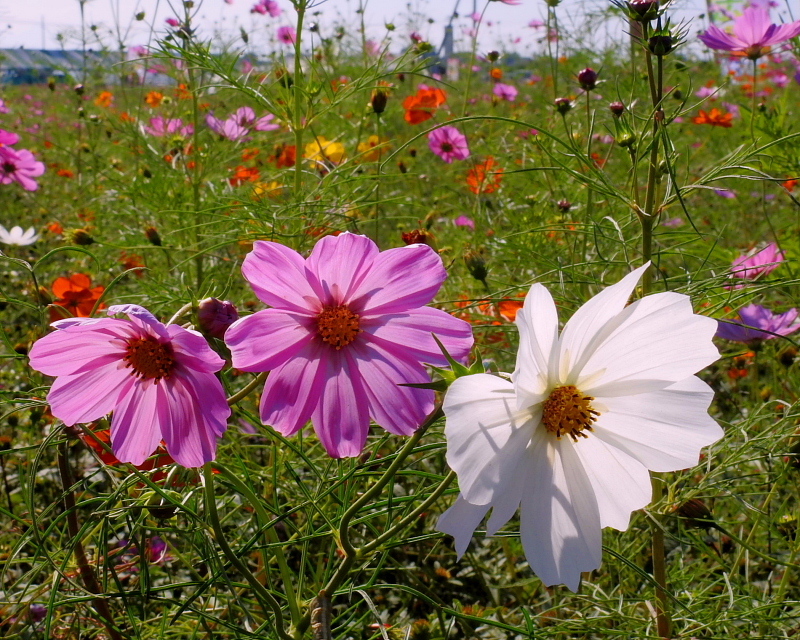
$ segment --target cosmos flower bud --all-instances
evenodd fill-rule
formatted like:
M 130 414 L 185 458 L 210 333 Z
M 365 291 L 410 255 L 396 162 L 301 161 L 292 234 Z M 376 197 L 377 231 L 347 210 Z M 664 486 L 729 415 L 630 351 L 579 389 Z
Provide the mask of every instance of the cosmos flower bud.
M 74 244 L 82 246 L 87 246 L 92 244 L 95 242 L 93 237 L 89 234 L 87 230 L 83 229 L 74 229 L 71 234 L 71 239 Z
M 571 202 L 566 199 L 562 199 L 557 202 L 557 207 L 561 213 L 566 213 L 571 210 L 572 206 Z
M 634 20 L 641 22 L 648 22 L 654 19 L 658 16 L 659 8 L 659 0 L 631 0 L 627 5 L 629 12 L 629 16 Z
M 48 77 L 47 85 L 49 90 L 52 92 L 54 92 L 56 88 L 56 82 L 54 77 Z
M 237 308 L 230 302 L 210 297 L 201 301 L 198 306 L 198 322 L 201 329 L 206 334 L 219 339 L 223 339 L 225 332 L 229 326 L 239 319 Z
M 152 245 L 157 246 L 162 246 L 162 241 L 158 232 L 156 228 L 151 226 L 146 228 L 144 232 L 147 239 Z
M 480 252 L 476 251 L 469 251 L 464 254 L 464 260 L 469 272 L 471 276 L 485 285 L 488 274 L 488 269 L 484 259 Z
M 82 84 L 76 84 L 74 88 L 74 92 L 79 96 L 83 95 L 85 91 L 84 85 Z
M 609 104 L 609 109 L 614 117 L 618 118 L 622 116 L 626 109 L 625 105 L 620 101 L 616 101 Z
M 705 529 L 716 528 L 713 516 L 706 504 L 702 500 L 694 498 L 686 501 L 680 505 L 676 510 L 677 514 L 686 521 L 686 524 L 691 527 Z
M 381 89 L 375 89 L 372 93 L 370 102 L 372 109 L 376 114 L 380 114 L 384 112 L 387 103 L 388 95 L 385 90 Z
M 492 50 L 494 51 L 490 51 L 487 55 L 487 60 L 491 62 L 496 62 L 500 57 L 500 53 L 497 51 Z
M 569 98 L 562 97 L 556 99 L 554 103 L 557 111 L 562 115 L 564 115 L 569 112 L 572 108 L 572 103 Z
M 596 87 L 598 76 L 597 72 L 588 66 L 577 74 L 578 81 L 582 89 L 587 92 L 592 90 Z
M 415 244 L 425 244 L 435 248 L 435 240 L 433 235 L 425 229 L 416 229 L 411 231 L 402 233 L 402 239 L 406 245 Z

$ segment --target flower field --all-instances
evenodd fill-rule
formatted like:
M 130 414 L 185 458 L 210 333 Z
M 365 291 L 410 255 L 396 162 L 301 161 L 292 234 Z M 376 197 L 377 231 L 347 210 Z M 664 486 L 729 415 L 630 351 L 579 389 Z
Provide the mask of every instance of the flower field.
M 0 85 L 0 638 L 367 640 L 489 638 L 791 638 L 800 631 L 800 397 L 797 259 L 800 254 L 800 20 L 766 3 L 710 8 L 711 14 L 684 23 L 660 0 L 616 1 L 588 20 L 618 29 L 617 44 L 571 31 L 559 0 L 541 2 L 541 18 L 518 29 L 536 47 L 484 50 L 481 35 L 501 0 L 490 0 L 473 15 L 454 16 L 460 45 L 445 54 L 415 29 L 387 24 L 381 33 L 320 19 L 311 0 L 259 0 L 250 11 L 271 39 L 258 56 L 245 29 L 236 43 L 205 38 L 196 3 L 183 2 L 146 44 L 120 43 L 106 59 L 39 83 Z

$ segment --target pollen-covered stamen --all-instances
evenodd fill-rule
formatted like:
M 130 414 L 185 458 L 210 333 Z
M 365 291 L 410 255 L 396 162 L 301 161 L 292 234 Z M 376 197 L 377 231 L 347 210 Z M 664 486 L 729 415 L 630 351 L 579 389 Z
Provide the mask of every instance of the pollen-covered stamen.
M 171 344 L 158 342 L 155 338 L 145 337 L 130 340 L 127 344 L 124 359 L 129 367 L 133 369 L 132 375 L 147 379 L 155 379 L 156 381 L 169 378 L 175 366 L 175 360 Z
M 592 425 L 600 414 L 592 408 L 591 402 L 594 398 L 583 394 L 573 385 L 557 387 L 553 390 L 544 403 L 542 421 L 548 431 L 555 434 L 559 440 L 566 433 L 577 443 L 579 437 L 589 437 L 584 431 L 592 431 Z
M 345 305 L 338 306 L 325 306 L 316 319 L 318 332 L 323 341 L 338 350 L 352 342 L 357 336 L 360 331 L 359 315 L 354 313 Z

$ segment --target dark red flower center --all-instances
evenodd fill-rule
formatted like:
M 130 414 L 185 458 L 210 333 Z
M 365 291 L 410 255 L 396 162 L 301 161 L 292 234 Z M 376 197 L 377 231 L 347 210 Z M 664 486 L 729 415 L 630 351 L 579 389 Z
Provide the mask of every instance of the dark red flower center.
M 360 331 L 359 315 L 354 313 L 345 305 L 338 306 L 325 306 L 316 318 L 318 333 L 323 341 L 338 350 L 352 342 L 357 336 Z
M 446 153 L 454 151 L 453 150 L 453 146 L 451 143 L 447 142 L 443 142 L 441 145 L 441 150 Z
M 558 387 L 551 392 L 543 406 L 542 421 L 547 431 L 555 434 L 559 440 L 566 433 L 577 443 L 579 437 L 588 437 L 584 430 L 592 431 L 592 425 L 600 414 L 592 408 L 591 402 L 594 398 L 583 394 L 573 385 Z
M 16 172 L 17 169 L 16 164 L 10 161 L 6 161 L 2 163 L 2 170 L 6 173 L 12 173 Z
M 169 378 L 175 366 L 175 359 L 171 343 L 162 343 L 151 337 L 130 339 L 127 344 L 124 359 L 127 363 L 126 367 L 133 368 L 132 374 L 143 379 L 155 379 L 156 381 Z

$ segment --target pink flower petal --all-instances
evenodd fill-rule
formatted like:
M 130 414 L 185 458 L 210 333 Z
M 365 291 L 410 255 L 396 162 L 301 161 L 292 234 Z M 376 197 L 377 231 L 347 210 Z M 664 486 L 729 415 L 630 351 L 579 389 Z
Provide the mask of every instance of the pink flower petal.
M 305 267 L 305 261 L 299 253 L 281 244 L 268 241 L 256 241 L 254 245 L 253 251 L 246 256 L 242 268 L 243 274 L 261 301 L 270 306 L 306 314 L 316 314 L 322 309 L 316 293 L 309 282 Z
M 66 329 L 60 329 L 43 337 L 32 346 L 29 354 L 31 367 L 47 375 L 54 376 L 72 375 L 85 369 L 103 365 L 115 360 L 121 361 L 125 354 L 124 340 L 136 333 L 128 322 L 109 319 L 94 319 L 94 323 L 72 326 Z
M 430 247 L 424 244 L 414 244 L 387 250 L 381 253 L 374 259 L 372 268 L 357 290 L 353 292 L 351 303 L 354 309 L 365 315 L 370 315 L 402 312 L 428 304 L 439 290 L 447 275 L 439 255 Z
M 212 373 L 221 370 L 225 362 L 210 346 L 204 337 L 198 333 L 173 324 L 166 327 L 176 356 L 176 361 L 183 367 L 188 367 L 194 370 Z
M 231 351 L 233 366 L 244 371 L 268 371 L 284 364 L 308 344 L 316 336 L 316 329 L 313 325 L 313 320 L 305 316 L 299 316 L 280 309 L 267 309 L 241 319 L 229 327 L 225 335 L 225 342 Z
M 329 455 L 335 458 L 354 457 L 360 455 L 366 443 L 370 423 L 367 394 L 364 389 L 362 377 L 348 350 L 330 352 L 324 369 L 325 377 L 324 387 L 320 400 L 312 416 L 314 428 L 319 438 Z
M 316 341 L 312 341 L 284 365 L 274 370 L 269 374 L 261 400 L 260 407 L 261 419 L 263 423 L 271 426 L 284 436 L 293 435 L 307 423 L 320 400 L 325 379 L 327 355 L 330 350 L 327 345 L 321 345 Z
M 371 274 L 371 268 L 376 257 L 379 253 L 377 245 L 370 239 L 365 236 L 349 233 L 344 233 L 337 236 L 327 236 L 318 241 L 306 263 L 307 270 L 317 278 L 320 288 L 318 292 L 319 298 L 323 305 L 340 305 L 351 301 L 365 277 Z
M 441 310 L 428 307 L 422 307 L 399 314 L 384 316 L 374 321 L 363 321 L 361 325 L 364 333 L 361 337 L 379 345 L 394 357 L 409 360 L 413 359 L 436 366 L 448 366 L 447 360 L 433 338 L 432 333 L 441 341 L 451 356 L 458 361 L 465 361 L 471 349 L 473 343 L 471 326 L 466 322 L 452 316 Z
M 383 349 L 374 343 L 361 343 L 352 350 L 358 361 L 358 366 L 369 402 L 369 413 L 373 420 L 392 433 L 399 435 L 411 435 L 432 411 L 434 406 L 434 394 L 431 390 L 400 386 L 407 383 L 427 383 L 431 381 L 429 374 L 419 363 L 398 358 Z
M 128 371 L 118 368 L 118 363 L 112 363 L 73 376 L 61 375 L 54 381 L 47 398 L 53 414 L 69 426 L 80 423 L 87 423 L 105 416 L 115 408 L 121 389 L 132 376 Z
M 113 452 L 120 461 L 140 466 L 155 450 L 162 439 L 158 412 L 159 388 L 152 380 L 140 381 L 132 376 L 123 389 L 113 415 L 111 426 L 111 439 Z

